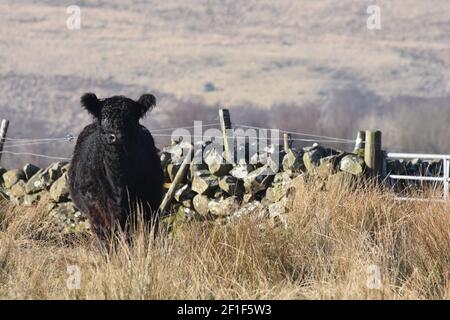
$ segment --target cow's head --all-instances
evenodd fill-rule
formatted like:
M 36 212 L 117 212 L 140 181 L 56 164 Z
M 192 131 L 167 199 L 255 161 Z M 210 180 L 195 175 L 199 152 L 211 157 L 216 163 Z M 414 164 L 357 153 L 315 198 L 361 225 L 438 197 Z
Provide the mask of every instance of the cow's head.
M 95 117 L 99 124 L 102 141 L 107 144 L 114 145 L 120 145 L 136 136 L 139 129 L 139 119 L 141 118 L 156 105 L 156 98 L 151 94 L 144 94 L 136 101 L 123 96 L 115 96 L 103 99 L 98 99 L 94 93 L 86 93 L 81 98 L 81 105 L 91 114 Z

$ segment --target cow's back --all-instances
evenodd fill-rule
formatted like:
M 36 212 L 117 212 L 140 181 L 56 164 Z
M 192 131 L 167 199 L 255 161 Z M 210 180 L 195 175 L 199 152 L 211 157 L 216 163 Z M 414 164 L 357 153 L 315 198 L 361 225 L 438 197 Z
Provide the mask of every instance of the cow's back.
M 136 156 L 134 160 L 136 164 L 133 169 L 137 171 L 133 174 L 136 178 L 134 182 L 133 190 L 142 201 L 148 202 L 154 211 L 157 210 L 162 198 L 163 172 L 161 165 L 160 159 L 158 154 L 158 150 L 155 145 L 153 137 L 147 129 L 143 126 L 141 126 L 137 143 L 137 147 L 135 151 Z
M 96 122 L 85 127 L 78 137 L 69 171 L 69 183 L 71 195 L 75 204 L 83 209 L 83 203 L 82 194 L 86 192 L 85 187 L 93 182 L 88 180 L 94 179 L 91 173 L 94 171 L 95 165 L 95 148 L 96 146 L 95 139 L 98 126 L 97 126 Z

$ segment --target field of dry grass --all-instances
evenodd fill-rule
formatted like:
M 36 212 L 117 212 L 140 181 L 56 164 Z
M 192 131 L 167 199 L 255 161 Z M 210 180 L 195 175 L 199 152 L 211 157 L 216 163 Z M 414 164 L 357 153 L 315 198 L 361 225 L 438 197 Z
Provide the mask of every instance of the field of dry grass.
M 92 238 L 65 240 L 53 232 L 47 218 L 39 208 L 30 209 L 14 208 L 4 204 L 0 208 L 0 298 L 7 299 L 226 299 L 450 299 L 450 203 L 399 203 L 394 201 L 392 195 L 372 188 L 365 188 L 354 191 L 338 189 L 327 192 L 319 192 L 312 187 L 298 186 L 286 228 L 274 226 L 267 221 L 248 216 L 226 225 L 207 225 L 196 222 L 182 223 L 173 233 L 160 236 L 155 240 L 139 226 L 130 244 L 120 239 L 114 250 L 108 251 L 101 249 Z M 68 277 L 67 268 L 70 264 L 80 267 L 81 281 L 79 290 L 68 290 L 66 283 Z M 381 282 L 379 289 L 368 289 L 367 284 L 371 264 L 380 268 Z

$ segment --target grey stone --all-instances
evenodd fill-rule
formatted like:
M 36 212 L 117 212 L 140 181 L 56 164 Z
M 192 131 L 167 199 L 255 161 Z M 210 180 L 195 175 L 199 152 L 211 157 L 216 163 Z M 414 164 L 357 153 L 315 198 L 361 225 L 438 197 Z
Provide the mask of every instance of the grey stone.
M 203 216 L 207 215 L 209 211 L 208 206 L 210 200 L 207 196 L 199 194 L 193 198 L 193 206 L 196 212 Z
M 236 164 L 246 164 L 248 160 L 248 154 L 250 153 L 249 149 L 249 145 L 245 140 L 244 138 L 238 137 L 235 143 L 236 147 L 235 148 L 235 152 Z
M 318 167 L 315 170 L 316 174 L 323 178 L 327 178 L 328 176 L 337 172 L 337 167 L 339 162 L 339 158 L 336 154 L 332 156 L 328 156 L 320 159 L 320 163 Z
M 68 172 L 70 168 L 70 163 L 66 163 L 68 164 L 64 165 L 61 169 L 62 174 L 67 173 L 68 173 Z
M 250 203 L 254 201 L 256 201 L 256 196 L 254 194 L 250 193 L 245 193 L 243 199 L 244 203 Z
M 62 175 L 62 169 L 67 162 L 60 162 L 52 165 L 46 169 L 42 169 L 37 172 L 27 183 L 26 190 L 28 194 L 30 194 L 41 191 L 45 189 L 49 189 L 53 183 L 59 179 Z
M 333 150 L 325 148 L 322 147 L 318 145 L 314 145 L 313 147 L 305 148 L 304 147 L 305 152 L 303 155 L 303 162 L 305 166 L 307 171 L 311 174 L 315 174 L 317 173 L 317 169 L 320 165 L 320 160 L 323 158 L 330 156 L 334 154 Z
M 314 150 L 319 147 L 318 143 L 315 143 L 311 146 L 303 147 L 303 151 L 305 152 L 309 152 Z
M 225 198 L 223 197 L 226 196 L 224 197 L 228 196 L 219 188 L 218 190 L 217 188 L 212 197 L 215 199 Z
M 355 155 L 347 155 L 341 160 L 340 165 L 340 170 L 354 175 L 359 175 L 363 173 L 365 167 L 365 163 L 363 159 Z
M 191 187 L 193 191 L 199 194 L 203 194 L 212 196 L 217 189 L 219 184 L 218 181 L 217 177 L 214 176 L 208 173 L 207 174 L 199 172 L 200 173 L 193 177 L 192 183 Z
M 243 179 L 251 172 L 255 169 L 253 165 L 247 164 L 238 164 L 230 171 L 230 175 L 238 179 Z
M 193 177 L 193 178 L 197 176 L 211 176 L 210 172 L 206 169 L 204 170 L 198 170 L 194 172 Z
M 47 189 L 57 180 L 63 175 L 63 168 L 68 165 L 68 162 L 56 162 L 49 166 L 48 168 L 39 170 L 36 174 L 33 175 L 27 184 L 27 193 L 32 193 Z
M 169 153 L 170 155 L 171 162 L 175 164 L 179 165 L 182 163 L 183 159 L 183 147 L 181 143 L 177 143 L 163 149 L 165 150 L 162 151 Z
M 61 162 L 56 162 L 50 165 L 49 168 L 52 171 L 54 171 L 54 174 L 57 175 L 57 178 L 53 180 L 55 180 L 59 178 L 63 173 L 63 168 L 69 164 L 67 161 L 59 161 Z
M 198 172 L 203 171 L 208 171 L 208 165 L 204 163 L 191 163 L 189 169 L 189 180 L 192 180 L 193 178 Z
M 61 169 L 57 170 L 51 168 L 47 171 L 48 177 L 48 182 L 46 186 L 49 187 L 57 180 L 62 176 L 62 171 Z
M 256 193 L 263 190 L 266 190 L 272 182 L 274 178 L 274 175 L 271 169 L 267 165 L 257 169 L 253 171 L 244 178 L 244 185 L 246 192 L 255 194 Z
M 49 193 L 50 193 L 50 197 L 53 201 L 57 202 L 61 202 L 67 200 L 69 196 L 69 188 L 67 180 L 67 176 L 65 174 L 61 177 L 51 185 Z
M 288 170 L 277 173 L 274 177 L 274 179 L 273 183 L 275 184 L 280 183 L 285 184 L 289 184 L 292 182 L 292 178 L 293 174 L 292 171 Z
M 283 186 L 282 184 L 277 184 L 272 187 L 269 187 L 266 192 L 266 196 L 265 198 L 270 203 L 274 203 L 280 201 L 286 194 L 288 189 L 287 186 Z
M 208 207 L 210 213 L 214 216 L 222 217 L 227 216 L 231 216 L 239 207 L 239 203 L 236 197 L 232 196 L 225 199 L 219 200 L 213 200 L 209 202 Z
M 195 193 L 188 184 L 186 184 L 181 187 L 182 188 L 177 189 L 174 195 L 175 200 L 181 203 L 187 200 L 192 200 L 196 194 Z
M 306 169 L 303 162 L 303 151 L 301 150 L 298 151 L 293 149 L 289 149 L 284 157 L 282 162 L 283 170 L 291 170 L 294 172 L 298 172 L 305 171 Z
M 267 160 L 266 165 L 272 172 L 273 176 L 274 175 L 280 171 L 281 168 L 282 170 L 281 162 L 283 161 L 279 160 L 283 158 L 281 158 L 281 154 L 270 154 Z
M 257 165 L 263 165 L 267 164 L 267 163 L 269 156 L 268 154 L 264 152 L 259 152 L 261 153 L 254 153 L 250 158 L 250 164 Z
M 9 198 L 12 203 L 17 206 L 22 206 L 23 204 L 24 197 L 23 196 L 21 197 L 14 197 L 10 196 L 10 198 Z
M 46 187 L 46 180 L 44 177 L 44 173 L 48 171 L 47 170 L 41 169 L 34 175 L 28 181 L 26 185 L 26 190 L 27 194 L 29 194 L 41 191 L 45 189 Z
M 285 201 L 282 200 L 275 203 L 270 204 L 268 207 L 269 218 L 273 218 L 287 213 Z
M 270 167 L 275 173 L 279 171 L 282 166 L 283 157 L 285 156 L 285 152 L 281 149 L 279 145 L 272 144 L 263 148 L 263 151 L 258 154 L 255 153 L 251 159 L 250 163 L 254 163 L 259 165 L 266 166 Z
M 26 192 L 26 185 L 25 181 L 21 180 L 18 181 L 18 182 L 13 185 L 10 191 L 10 196 L 17 198 L 25 196 Z
M 263 151 L 270 155 L 277 154 L 279 154 L 281 149 L 281 148 L 279 144 L 270 144 L 263 148 Z
M 49 215 L 53 222 L 63 234 L 72 233 L 80 233 L 89 232 L 90 228 L 90 224 L 87 218 L 87 216 L 77 210 L 71 202 L 67 202 L 65 203 L 61 203 L 57 205 L 53 203 L 53 207 L 49 207 L 50 210 Z
M 219 177 L 228 174 L 229 171 L 233 168 L 232 164 L 226 162 L 226 161 L 219 152 L 216 149 L 212 149 L 208 151 L 204 157 L 204 162 L 208 165 L 208 169 L 210 173 Z
M 182 206 L 183 206 L 187 208 L 191 209 L 195 208 L 193 206 L 193 199 L 188 199 L 184 200 L 180 202 Z
M 40 168 L 32 164 L 26 164 L 23 169 L 25 175 L 27 180 L 28 180 L 40 170 Z
M 241 216 L 245 216 L 253 214 L 259 214 L 263 212 L 262 216 L 266 215 L 265 214 L 265 210 L 267 210 L 267 206 L 262 205 L 262 203 L 258 201 L 253 201 L 246 203 L 233 213 L 234 218 L 240 218 Z
M 233 167 L 231 164 L 225 163 L 213 162 L 208 165 L 208 168 L 210 172 L 210 173 L 218 177 L 221 177 L 228 174 Z
M 40 192 L 40 193 L 31 194 L 31 195 L 28 194 L 24 196 L 23 201 L 23 205 L 29 207 L 30 207 L 37 204 L 43 196 L 45 194 L 44 192 Z
M 232 176 L 223 176 L 219 181 L 219 187 L 225 192 L 230 195 L 242 196 L 244 192 L 244 185 L 243 181 Z
M 6 172 L 2 175 L 4 183 L 5 188 L 10 188 L 20 180 L 24 180 L 26 178 L 24 173 L 23 170 L 15 169 L 14 170 L 10 170 Z

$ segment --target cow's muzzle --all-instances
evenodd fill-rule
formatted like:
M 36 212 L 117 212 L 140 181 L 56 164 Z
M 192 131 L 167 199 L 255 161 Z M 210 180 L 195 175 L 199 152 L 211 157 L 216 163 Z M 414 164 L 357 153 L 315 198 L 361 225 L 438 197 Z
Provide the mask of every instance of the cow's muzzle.
M 122 141 L 122 135 L 118 133 L 104 133 L 103 136 L 104 141 L 108 144 L 112 145 L 116 144 L 120 144 Z
M 113 144 L 117 142 L 117 135 L 115 134 L 108 134 L 107 137 L 107 141 L 109 144 Z

